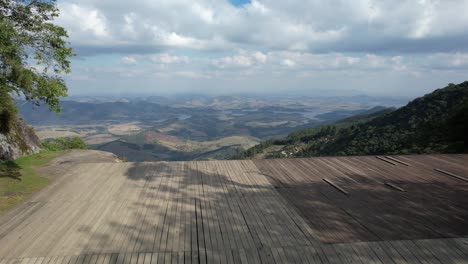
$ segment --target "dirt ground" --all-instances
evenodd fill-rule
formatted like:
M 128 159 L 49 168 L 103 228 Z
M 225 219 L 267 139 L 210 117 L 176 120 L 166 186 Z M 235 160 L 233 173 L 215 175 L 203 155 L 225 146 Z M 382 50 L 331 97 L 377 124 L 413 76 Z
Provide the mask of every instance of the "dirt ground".
M 73 166 L 85 163 L 117 163 L 122 162 L 115 154 L 108 152 L 93 150 L 70 150 L 70 151 L 46 164 L 46 165 L 36 169 L 36 172 L 45 177 L 52 178 L 62 175 L 68 171 Z

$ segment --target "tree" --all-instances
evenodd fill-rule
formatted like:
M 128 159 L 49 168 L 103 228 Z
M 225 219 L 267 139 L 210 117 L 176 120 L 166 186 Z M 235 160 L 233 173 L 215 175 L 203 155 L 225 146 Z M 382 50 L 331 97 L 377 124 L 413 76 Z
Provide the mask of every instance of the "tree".
M 54 24 L 53 20 L 59 15 L 59 11 L 55 4 L 55 0 L 0 0 L 0 115 L 7 116 L 17 112 L 16 106 L 13 102 L 12 96 L 21 96 L 36 105 L 46 104 L 52 111 L 60 112 L 60 98 L 67 95 L 67 87 L 60 74 L 70 74 L 70 63 L 69 58 L 74 54 L 66 40 L 68 36 L 64 28 Z

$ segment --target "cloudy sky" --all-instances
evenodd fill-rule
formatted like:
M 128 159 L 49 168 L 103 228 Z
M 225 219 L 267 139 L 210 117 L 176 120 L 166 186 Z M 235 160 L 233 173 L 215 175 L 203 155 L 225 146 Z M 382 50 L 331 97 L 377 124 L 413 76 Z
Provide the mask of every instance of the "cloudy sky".
M 68 30 L 71 42 L 77 55 L 73 60 L 73 73 L 66 78 L 71 94 L 145 93 L 160 94 L 188 92 L 222 94 L 251 92 L 258 93 L 349 94 L 408 96 L 420 95 L 452 82 L 457 83 L 468 79 L 468 0 L 397 0 L 205 0 L 57 0 L 61 15 L 56 21 Z

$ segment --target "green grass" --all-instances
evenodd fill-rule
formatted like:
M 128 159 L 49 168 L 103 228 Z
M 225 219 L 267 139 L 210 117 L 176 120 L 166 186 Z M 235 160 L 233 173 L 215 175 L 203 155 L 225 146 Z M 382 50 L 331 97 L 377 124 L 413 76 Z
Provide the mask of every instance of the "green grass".
M 63 154 L 63 151 L 42 151 L 42 152 L 20 158 L 14 161 L 6 161 L 0 162 L 0 215 L 28 197 L 35 192 L 36 192 L 44 187 L 49 183 L 50 180 L 38 174 L 33 169 L 47 163 L 53 159 Z

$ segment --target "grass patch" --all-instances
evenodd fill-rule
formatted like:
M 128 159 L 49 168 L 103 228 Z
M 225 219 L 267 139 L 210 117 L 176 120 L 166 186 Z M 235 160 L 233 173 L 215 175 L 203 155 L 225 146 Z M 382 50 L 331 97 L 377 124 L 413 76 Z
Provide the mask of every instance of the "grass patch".
M 34 168 L 45 164 L 57 157 L 61 155 L 64 151 L 48 151 L 46 150 L 39 153 L 23 157 L 13 161 L 6 161 L 0 162 L 0 215 L 28 197 L 35 192 L 43 188 L 49 183 L 49 179 L 41 176 L 34 172 Z

